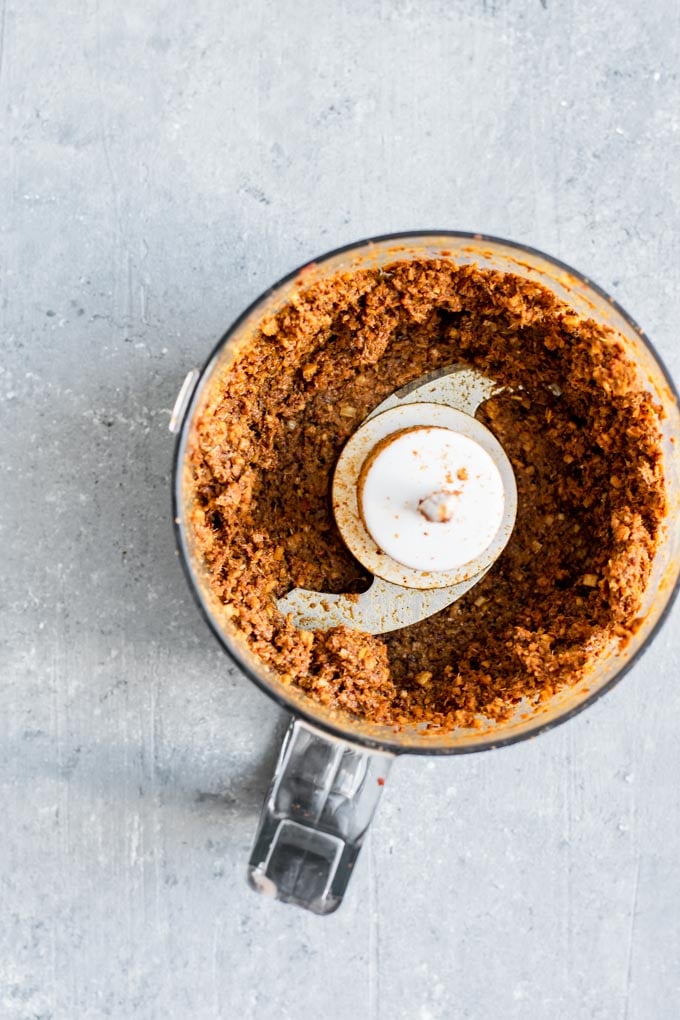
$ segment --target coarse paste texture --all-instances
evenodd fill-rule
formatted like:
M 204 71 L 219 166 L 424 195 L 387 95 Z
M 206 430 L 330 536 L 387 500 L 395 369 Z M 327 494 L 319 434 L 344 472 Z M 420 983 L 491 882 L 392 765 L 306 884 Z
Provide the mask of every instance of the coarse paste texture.
M 442 730 L 508 718 L 521 698 L 534 703 L 581 679 L 596 660 L 635 631 L 666 505 L 661 456 L 660 409 L 642 388 L 619 335 L 577 315 L 544 286 L 521 277 L 438 260 L 397 261 L 385 268 L 351 271 L 298 290 L 284 308 L 261 324 L 260 331 L 214 384 L 193 431 L 189 454 L 195 498 L 191 520 L 215 592 L 255 653 L 278 672 L 283 684 L 296 684 L 318 701 L 372 721 L 397 725 L 426 722 Z M 334 522 L 329 495 L 334 466 L 344 443 L 369 412 L 392 392 L 429 371 L 456 363 L 474 366 L 505 388 L 481 407 L 477 415 L 502 444 L 512 464 L 518 488 L 518 519 L 505 551 L 484 578 L 456 603 L 429 619 L 380 637 L 342 627 L 316 632 L 299 631 L 278 612 L 275 601 L 295 587 L 335 593 L 364 591 L 372 579 L 344 546 Z

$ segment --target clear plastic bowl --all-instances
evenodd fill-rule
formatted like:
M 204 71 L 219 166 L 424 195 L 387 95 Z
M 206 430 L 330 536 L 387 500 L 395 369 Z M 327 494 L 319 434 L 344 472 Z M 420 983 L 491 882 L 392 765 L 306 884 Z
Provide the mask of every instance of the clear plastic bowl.
M 598 698 L 628 670 L 656 632 L 672 602 L 680 573 L 680 464 L 675 443 L 680 437 L 680 414 L 677 394 L 666 370 L 647 337 L 625 311 L 601 289 L 569 267 L 537 251 L 499 239 L 459 233 L 435 232 L 394 235 L 363 241 L 326 254 L 284 278 L 253 303 L 228 330 L 204 366 L 184 418 L 176 449 L 174 485 L 175 515 L 178 541 L 184 565 L 200 606 L 218 640 L 248 676 L 280 704 L 332 734 L 398 752 L 425 753 L 459 753 L 480 750 L 525 738 L 565 720 Z M 327 710 L 297 688 L 285 686 L 251 654 L 213 596 L 186 521 L 191 497 L 190 481 L 183 467 L 192 425 L 216 374 L 222 373 L 265 316 L 286 304 L 294 290 L 341 271 L 384 265 L 395 260 L 444 256 L 458 264 L 473 263 L 496 270 L 510 271 L 544 284 L 579 312 L 617 330 L 638 367 L 641 379 L 664 408 L 664 465 L 670 509 L 645 600 L 642 626 L 627 646 L 599 663 L 591 675 L 575 686 L 559 692 L 550 701 L 534 707 L 519 705 L 513 719 L 479 730 L 460 729 L 441 736 L 407 728 L 395 735 L 392 728 L 370 724 Z
M 196 377 L 196 386 L 181 412 L 173 478 L 174 515 L 179 552 L 191 587 L 216 638 L 248 677 L 297 719 L 285 744 L 265 806 L 250 867 L 251 882 L 261 890 L 325 914 L 339 904 L 357 852 L 376 803 L 375 775 L 380 788 L 393 754 L 459 754 L 495 748 L 533 736 L 568 719 L 600 697 L 624 676 L 657 632 L 677 592 L 680 569 L 680 465 L 676 444 L 680 435 L 679 397 L 667 372 L 647 337 L 615 300 L 570 267 L 538 251 L 497 238 L 443 231 L 406 233 L 365 240 L 328 253 L 283 278 L 260 297 L 231 326 Z M 537 705 L 519 704 L 512 719 L 477 729 L 460 729 L 445 733 L 427 732 L 421 727 L 394 728 L 358 720 L 339 711 L 325 708 L 298 688 L 281 684 L 274 673 L 251 653 L 212 592 L 188 522 L 192 487 L 186 459 L 194 422 L 200 413 L 214 379 L 222 374 L 265 317 L 285 305 L 295 290 L 342 271 L 383 266 L 395 260 L 445 257 L 457 264 L 473 263 L 494 270 L 511 272 L 543 284 L 577 311 L 617 331 L 638 368 L 640 381 L 664 408 L 663 449 L 669 511 L 645 597 L 641 626 L 629 643 L 599 660 L 588 676 Z

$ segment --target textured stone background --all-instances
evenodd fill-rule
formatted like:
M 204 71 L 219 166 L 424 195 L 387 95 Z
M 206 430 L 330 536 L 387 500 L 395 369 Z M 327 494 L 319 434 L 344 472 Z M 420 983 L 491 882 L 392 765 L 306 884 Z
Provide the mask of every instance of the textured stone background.
M 326 1018 L 333 1020 L 663 1020 L 680 1016 L 680 715 L 678 611 L 631 676 L 587 714 L 535 741 L 485 756 L 397 764 L 343 909 L 325 920 L 257 898 L 246 886 L 243 871 L 284 717 L 230 667 L 198 617 L 175 559 L 169 520 L 169 409 L 186 370 L 201 359 L 232 318 L 276 277 L 323 250 L 369 234 L 404 228 L 445 227 L 492 232 L 536 245 L 576 265 L 615 293 L 648 331 L 678 378 L 677 303 L 680 286 L 680 5 L 670 0 L 244 0 L 0 0 L 0 110 L 2 583 L 0 765 L 0 1017 L 9 1019 Z

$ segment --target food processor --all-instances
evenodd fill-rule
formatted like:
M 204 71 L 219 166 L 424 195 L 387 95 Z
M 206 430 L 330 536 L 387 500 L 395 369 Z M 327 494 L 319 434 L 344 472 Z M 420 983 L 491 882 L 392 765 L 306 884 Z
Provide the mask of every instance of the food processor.
M 173 477 L 174 522 L 181 561 L 201 611 L 221 645 L 246 675 L 293 715 L 262 811 L 248 868 L 250 884 L 262 893 L 325 915 L 338 908 L 395 756 L 402 754 L 458 754 L 493 749 L 533 736 L 569 718 L 598 698 L 624 675 L 658 630 L 674 599 L 680 572 L 680 465 L 675 444 L 680 436 L 680 410 L 674 385 L 647 337 L 621 307 L 600 288 L 564 264 L 536 250 L 501 239 L 459 232 L 433 231 L 376 237 L 338 249 L 291 273 L 255 301 L 228 330 L 202 368 L 187 374 L 169 424 L 177 436 Z M 394 261 L 437 259 L 515 274 L 543 285 L 581 315 L 615 331 L 637 370 L 639 384 L 662 407 L 662 449 L 668 510 L 644 598 L 639 627 L 627 643 L 612 646 L 580 680 L 536 704 L 520 703 L 511 718 L 444 732 L 418 724 L 399 727 L 372 723 L 319 703 L 299 688 L 285 684 L 250 649 L 213 591 L 191 526 L 192 490 L 188 453 L 194 428 L 212 388 L 255 334 L 261 322 L 286 305 L 295 291 L 343 272 L 383 267 Z M 474 415 L 481 404 L 499 390 L 495 381 L 464 365 L 454 364 L 414 380 L 377 405 L 350 435 L 335 467 L 331 496 L 335 523 L 348 549 L 375 578 L 365 594 L 334 594 L 293 589 L 277 605 L 298 627 L 311 630 L 343 625 L 374 634 L 386 633 L 426 618 L 456 601 L 488 572 L 510 538 L 517 508 L 517 493 L 511 465 L 500 444 Z

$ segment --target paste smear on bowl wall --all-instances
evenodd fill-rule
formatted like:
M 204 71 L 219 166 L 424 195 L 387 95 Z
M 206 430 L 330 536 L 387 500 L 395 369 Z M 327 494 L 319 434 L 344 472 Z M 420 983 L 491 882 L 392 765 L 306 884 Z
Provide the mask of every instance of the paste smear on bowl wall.
M 296 684 L 319 701 L 375 722 L 400 725 L 426 722 L 443 730 L 508 718 L 523 697 L 535 702 L 582 678 L 596 660 L 635 631 L 666 507 L 659 426 L 660 409 L 643 387 L 618 335 L 576 314 L 544 286 L 514 275 L 439 260 L 399 261 L 385 268 L 341 274 L 298 291 L 289 304 L 268 321 L 211 389 L 189 441 L 194 502 L 190 522 L 209 570 L 211 586 L 255 653 L 278 672 L 283 684 Z M 457 363 L 473 366 L 505 388 L 483 405 L 477 416 L 498 438 L 512 463 L 518 488 L 518 519 L 507 547 L 485 578 L 449 608 L 415 625 L 378 637 L 343 628 L 312 632 L 299 631 L 278 612 L 275 601 L 295 587 L 334 593 L 365 591 L 372 579 L 345 548 L 335 525 L 329 496 L 335 462 L 344 444 L 368 413 L 388 395 L 426 372 Z

